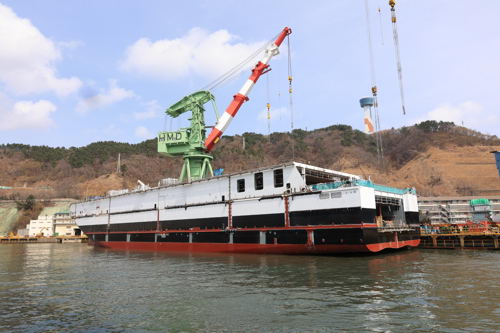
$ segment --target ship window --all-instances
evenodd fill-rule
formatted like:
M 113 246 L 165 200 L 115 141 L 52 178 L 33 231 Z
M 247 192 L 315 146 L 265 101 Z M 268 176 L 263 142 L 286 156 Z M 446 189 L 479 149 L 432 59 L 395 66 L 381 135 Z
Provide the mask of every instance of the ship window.
M 283 169 L 278 169 L 273 171 L 274 175 L 274 188 L 283 187 L 284 183 L 283 174 Z
M 262 190 L 264 186 L 263 179 L 263 173 L 261 172 L 254 174 L 254 178 L 255 190 Z
M 245 190 L 245 179 L 241 179 L 237 180 L 237 192 L 244 192 Z

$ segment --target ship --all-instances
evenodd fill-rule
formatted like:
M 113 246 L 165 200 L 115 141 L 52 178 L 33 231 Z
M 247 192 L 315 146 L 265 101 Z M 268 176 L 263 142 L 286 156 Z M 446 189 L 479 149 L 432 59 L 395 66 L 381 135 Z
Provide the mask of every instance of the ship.
M 164 181 L 152 188 L 142 183 L 133 191 L 110 191 L 107 196 L 74 203 L 70 208 L 71 214 L 81 229 L 89 238 L 89 244 L 108 248 L 134 250 L 276 254 L 324 254 L 364 252 L 374 253 L 389 249 L 411 248 L 419 246 L 420 238 L 415 228 L 418 224 L 418 206 L 415 188 L 400 189 L 376 184 L 359 176 L 295 161 L 233 173 L 214 172 L 211 163 L 213 157 L 210 153 L 240 108 L 248 99 L 248 95 L 262 74 L 270 70 L 268 62 L 279 53 L 279 47 L 292 30 L 286 27 L 277 37 L 264 46 L 264 56 L 255 66 L 249 78 L 220 118 L 215 108 L 217 121 L 207 137 L 203 104 L 216 101 L 209 89 L 198 91 L 182 99 L 167 109 L 166 114 L 174 118 L 190 112 L 190 126 L 172 132 L 160 132 L 157 138 L 159 154 L 172 157 L 182 156 L 184 162 L 179 179 L 174 182 Z M 216 80 L 215 84 L 231 80 L 231 76 L 224 76 L 222 80 Z M 290 93 L 292 80 L 289 75 Z
M 140 189 L 133 192 L 75 203 L 71 207 L 71 212 L 80 228 L 89 238 L 92 244 L 109 248 L 135 250 L 284 254 L 322 254 L 362 252 L 379 252 L 385 249 L 411 248 L 419 245 L 420 239 L 414 228 L 419 223 L 417 198 L 414 188 L 401 189 L 375 184 L 358 176 L 296 162 L 292 162 L 268 167 L 183 183 Z

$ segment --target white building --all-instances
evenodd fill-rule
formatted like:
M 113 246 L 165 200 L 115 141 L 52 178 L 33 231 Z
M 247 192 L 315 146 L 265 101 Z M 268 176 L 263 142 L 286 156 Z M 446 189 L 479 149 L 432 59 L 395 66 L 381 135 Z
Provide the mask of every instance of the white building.
M 39 215 L 37 220 L 31 220 L 29 225 L 27 227 L 29 235 L 30 236 L 52 236 L 54 233 L 53 220 L 53 216 L 51 215 Z
M 57 236 L 80 236 L 81 232 L 79 228 L 76 224 L 74 219 L 71 218 L 69 212 L 58 212 L 53 216 L 54 234 Z
M 494 221 L 500 217 L 500 196 L 485 196 L 481 197 L 477 196 L 464 196 L 462 197 L 418 197 L 419 210 L 421 217 L 429 220 L 431 224 L 461 224 L 474 220 L 474 209 L 471 204 L 471 200 L 482 199 L 489 199 L 491 216 Z
M 53 215 L 41 215 L 35 220 L 31 220 L 29 225 L 27 227 L 29 237 L 30 236 L 77 236 L 81 235 L 80 228 L 76 225 L 74 220 L 70 216 L 69 212 L 58 212 Z

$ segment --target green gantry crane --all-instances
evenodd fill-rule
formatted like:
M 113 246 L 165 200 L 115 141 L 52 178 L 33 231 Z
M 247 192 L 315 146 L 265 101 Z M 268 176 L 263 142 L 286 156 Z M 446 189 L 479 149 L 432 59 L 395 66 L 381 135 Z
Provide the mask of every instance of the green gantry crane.
M 215 103 L 215 98 L 209 91 L 199 91 L 185 97 L 167 109 L 166 113 L 174 119 L 186 112 L 191 111 L 190 127 L 182 128 L 178 131 L 174 132 L 160 132 L 158 136 L 158 153 L 168 156 L 183 156 L 184 162 L 179 180 L 181 182 L 204 178 L 209 176 L 213 176 L 213 170 L 211 164 L 213 157 L 206 153 L 204 144 L 206 136 L 206 130 L 204 114 L 205 111 L 204 106 L 207 102 L 212 101 L 218 119 L 217 109 Z

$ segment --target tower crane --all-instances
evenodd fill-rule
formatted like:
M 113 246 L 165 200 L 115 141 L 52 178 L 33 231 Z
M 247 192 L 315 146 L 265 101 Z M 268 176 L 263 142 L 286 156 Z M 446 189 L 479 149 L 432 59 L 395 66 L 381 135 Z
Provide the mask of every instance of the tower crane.
M 287 36 L 292 32 L 290 28 L 285 27 L 274 41 L 266 47 L 264 56 L 254 67 L 250 76 L 238 93 L 234 97 L 222 116 L 218 118 L 215 97 L 208 91 L 202 90 L 185 97 L 167 109 L 166 114 L 174 118 L 191 111 L 190 126 L 174 132 L 159 132 L 158 137 L 158 153 L 168 156 L 183 156 L 184 162 L 179 180 L 181 182 L 205 178 L 213 175 L 213 169 L 211 165 L 212 157 L 210 153 L 241 107 L 249 99 L 249 95 L 252 89 L 261 76 L 270 70 L 269 63 L 271 59 L 279 53 L 279 47 Z M 212 101 L 218 120 L 207 138 L 204 114 L 204 104 Z

